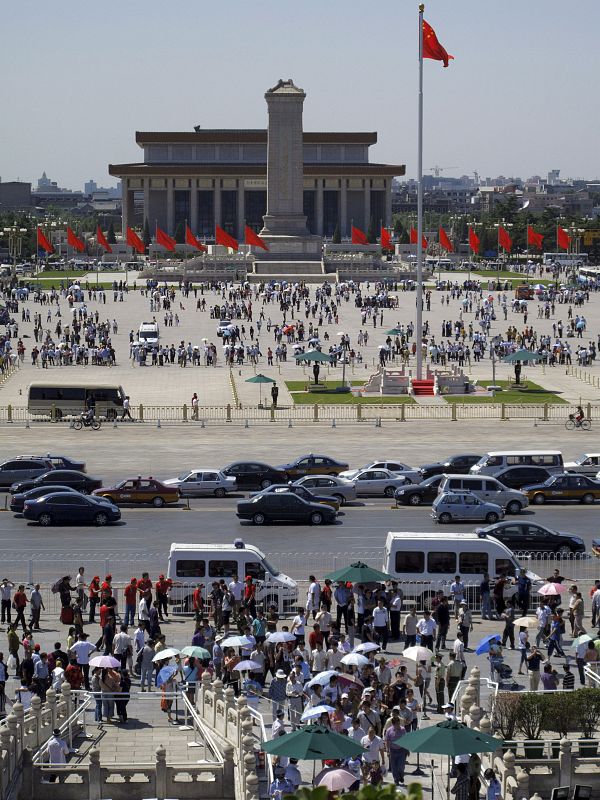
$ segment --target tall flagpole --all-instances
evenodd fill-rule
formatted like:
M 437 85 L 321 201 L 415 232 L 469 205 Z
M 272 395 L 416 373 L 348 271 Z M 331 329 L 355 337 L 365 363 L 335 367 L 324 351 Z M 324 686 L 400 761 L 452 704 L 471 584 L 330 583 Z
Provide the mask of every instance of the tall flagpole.
M 422 339 L 423 328 L 422 315 L 423 293 L 422 248 L 423 224 L 423 189 L 422 174 L 423 168 L 422 163 L 423 141 L 423 18 L 425 6 L 422 2 L 419 6 L 419 84 L 418 107 L 418 146 L 417 169 L 418 190 L 417 205 L 417 274 L 416 297 L 416 376 L 417 380 L 421 380 L 423 376 Z

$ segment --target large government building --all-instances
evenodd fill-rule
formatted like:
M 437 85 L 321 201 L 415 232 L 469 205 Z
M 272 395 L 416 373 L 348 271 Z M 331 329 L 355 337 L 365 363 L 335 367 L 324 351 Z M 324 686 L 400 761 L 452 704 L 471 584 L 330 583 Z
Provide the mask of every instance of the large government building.
M 110 174 L 122 179 L 123 207 L 123 231 L 129 225 L 140 224 L 147 218 L 151 231 L 157 224 L 172 235 L 180 222 L 187 222 L 197 236 L 213 239 L 216 224 L 237 238 L 242 240 L 245 223 L 258 232 L 263 228 L 263 217 L 267 211 L 267 159 L 269 130 L 265 129 L 204 129 L 198 126 L 193 131 L 173 132 L 136 132 L 136 142 L 143 151 L 143 160 L 133 163 L 108 165 Z M 366 230 L 372 220 L 377 227 L 391 224 L 391 190 L 393 177 L 405 175 L 405 166 L 369 162 L 369 147 L 377 142 L 377 134 L 373 132 L 302 132 L 303 209 L 310 234 L 331 237 L 338 225 L 342 236 L 349 236 L 351 224 Z M 282 164 L 285 175 L 298 165 Z M 288 152 L 301 152 L 299 147 Z

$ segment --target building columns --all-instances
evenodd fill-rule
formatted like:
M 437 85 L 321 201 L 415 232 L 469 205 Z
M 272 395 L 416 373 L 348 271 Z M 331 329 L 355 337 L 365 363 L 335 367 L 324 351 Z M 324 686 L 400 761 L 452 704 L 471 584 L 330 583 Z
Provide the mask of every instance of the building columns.
M 129 225 L 129 194 L 128 179 L 123 177 L 121 184 L 121 190 L 122 198 L 121 196 L 122 210 L 122 233 L 125 237 L 127 228 Z
M 371 217 L 370 190 L 371 191 L 370 183 L 370 179 L 365 179 L 364 198 L 364 202 L 365 226 L 364 230 L 368 231 L 370 225 Z
M 340 207 L 340 234 L 342 238 L 348 236 L 347 223 L 347 179 L 343 178 L 341 180 Z
M 172 236 L 174 233 L 174 178 L 167 178 L 167 210 L 166 208 L 167 216 L 167 232 Z
M 323 236 L 323 180 L 320 178 L 317 179 L 316 198 L 316 212 L 315 210 L 316 234 L 319 236 Z
M 221 181 L 220 177 L 215 179 L 214 196 L 214 220 L 215 226 L 217 225 L 221 226 Z M 213 234 L 214 237 L 214 231 Z
M 237 198 L 237 238 L 239 242 L 244 242 L 245 213 L 245 206 L 244 183 L 243 179 L 238 179 Z
M 385 216 L 384 225 L 391 228 L 392 224 L 392 193 L 391 189 L 392 185 L 392 178 L 388 178 L 386 181 L 385 206 Z
M 146 177 L 143 181 L 143 191 L 144 199 L 143 206 L 144 212 L 143 210 L 142 228 L 144 225 L 146 220 L 148 220 L 150 231 L 152 231 L 153 227 L 153 221 L 149 219 L 150 207 L 150 178 Z
M 190 220 L 188 221 L 190 228 L 195 235 L 197 231 L 198 217 L 198 188 L 196 179 L 191 179 L 190 198 Z

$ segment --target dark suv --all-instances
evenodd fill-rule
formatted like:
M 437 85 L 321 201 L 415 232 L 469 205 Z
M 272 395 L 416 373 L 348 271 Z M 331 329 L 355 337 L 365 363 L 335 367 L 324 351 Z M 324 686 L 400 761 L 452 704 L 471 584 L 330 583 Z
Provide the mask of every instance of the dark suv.
M 424 479 L 437 475 L 445 473 L 458 474 L 468 474 L 471 467 L 481 459 L 482 455 L 468 454 L 461 454 L 451 457 L 444 461 L 435 462 L 423 465 L 420 470 Z

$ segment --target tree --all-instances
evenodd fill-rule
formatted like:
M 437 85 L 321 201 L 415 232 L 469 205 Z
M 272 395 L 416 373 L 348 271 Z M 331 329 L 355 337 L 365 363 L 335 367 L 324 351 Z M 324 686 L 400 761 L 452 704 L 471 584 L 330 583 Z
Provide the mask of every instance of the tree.
M 181 220 L 177 225 L 175 231 L 174 238 L 177 243 L 185 243 L 185 223 Z
M 368 228 L 367 233 L 367 238 L 368 242 L 372 244 L 376 244 L 379 232 L 377 229 L 374 217 L 371 217 Z
M 340 228 L 339 224 L 337 224 L 334 230 L 332 238 L 332 243 L 335 244 L 340 244 L 341 242 L 341 235 Z
M 116 244 L 117 241 L 114 227 L 114 223 L 111 221 L 109 225 L 108 231 L 107 234 L 107 240 L 109 244 Z
M 142 235 L 143 242 L 146 248 L 151 244 L 151 235 L 147 216 L 144 221 L 143 232 L 143 237 Z

